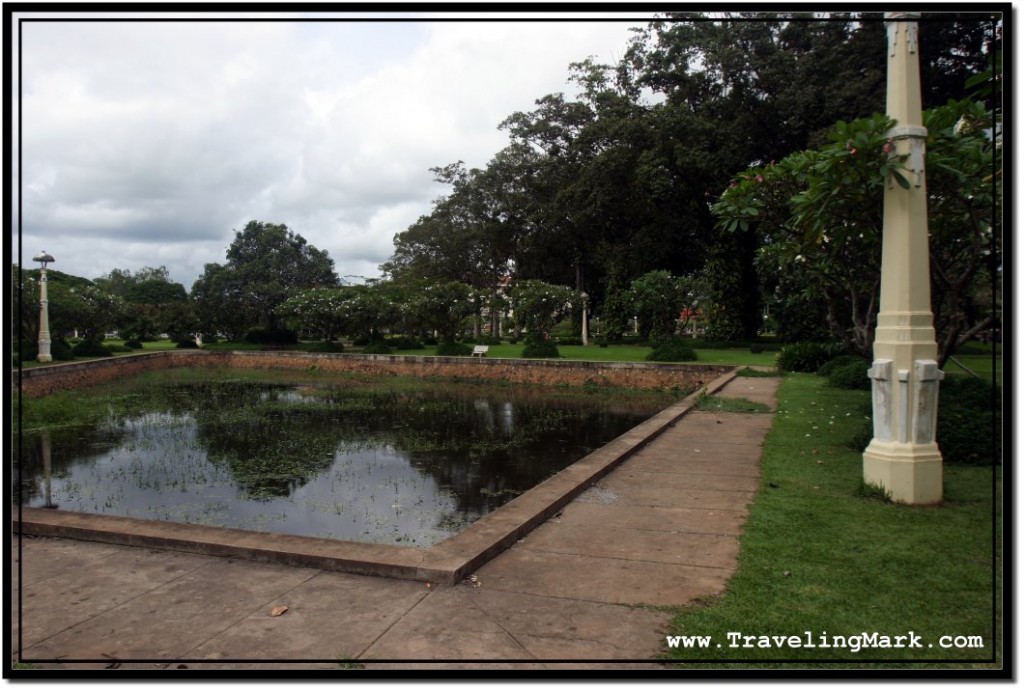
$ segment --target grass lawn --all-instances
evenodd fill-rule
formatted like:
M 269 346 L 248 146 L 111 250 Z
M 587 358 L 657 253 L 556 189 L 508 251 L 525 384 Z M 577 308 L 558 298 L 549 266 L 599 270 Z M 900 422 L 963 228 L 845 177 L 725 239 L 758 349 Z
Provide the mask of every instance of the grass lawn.
M 596 345 L 581 346 L 563 345 L 557 348 L 563 359 L 595 361 L 644 362 L 651 349 L 647 346 L 625 345 L 610 345 L 603 348 Z M 692 364 L 711 364 L 773 366 L 777 353 L 767 352 L 755 354 L 750 352 L 749 348 L 737 348 L 733 349 L 700 349 L 696 351 L 698 358 Z M 523 343 L 515 344 L 490 345 L 487 357 L 496 358 L 520 358 L 525 346 Z M 400 355 L 434 356 L 437 352 L 435 346 L 423 349 L 394 351 Z
M 842 667 L 918 669 L 922 667 L 996 669 L 993 659 L 1002 660 L 1001 616 L 994 616 L 995 590 L 1002 585 L 994 548 L 1001 535 L 993 504 L 1002 484 L 991 468 L 945 466 L 944 502 L 935 508 L 892 505 L 862 486 L 862 451 L 846 445 L 862 422 L 869 393 L 828 388 L 821 376 L 785 375 L 779 390 L 779 408 L 764 445 L 761 486 L 742 536 L 738 569 L 722 596 L 678 610 L 671 626 L 671 636 L 711 636 L 710 648 L 667 649 L 667 657 L 715 668 L 737 667 L 728 661 L 761 661 L 760 668 L 823 668 L 840 659 Z M 857 652 L 835 648 L 806 648 L 807 631 L 816 645 L 822 636 L 850 636 L 877 632 L 880 636 L 919 635 L 922 648 L 866 648 Z M 942 649 L 942 636 L 979 636 L 984 648 Z M 739 636 L 798 636 L 802 646 L 761 647 L 762 638 L 746 641 Z

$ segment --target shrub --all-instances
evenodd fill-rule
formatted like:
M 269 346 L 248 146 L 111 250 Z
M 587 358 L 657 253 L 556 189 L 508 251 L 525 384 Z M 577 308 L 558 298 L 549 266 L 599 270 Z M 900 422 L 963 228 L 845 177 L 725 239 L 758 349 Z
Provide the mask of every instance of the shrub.
M 998 463 L 1002 438 L 1001 410 L 999 406 L 999 388 L 995 390 L 996 401 L 993 407 L 993 386 L 991 382 L 960 376 L 948 376 L 940 385 L 937 418 L 936 440 L 944 462 L 953 465 L 986 465 L 994 461 Z M 848 445 L 856 450 L 865 450 L 873 436 L 873 425 L 869 418 Z M 870 418 L 871 413 L 870 408 L 866 414 Z
M 124 346 L 130 349 L 135 350 L 139 350 L 143 349 L 143 345 L 141 341 L 133 339 L 131 340 L 125 341 Z
M 661 342 L 654 347 L 651 353 L 648 354 L 645 359 L 649 361 L 666 362 L 672 362 L 693 361 L 697 359 L 697 354 L 691 345 L 682 339 L 677 338 L 673 338 Z
M 372 341 L 363 347 L 362 353 L 366 354 L 390 354 L 393 350 L 383 341 Z
M 184 338 L 177 341 L 175 347 L 182 349 L 198 349 L 199 347 L 195 340 L 187 338 Z
M 54 360 L 61 361 L 70 361 L 75 359 L 75 356 L 69 343 L 62 338 L 58 338 L 51 343 L 51 354 Z
M 455 357 L 468 356 L 472 354 L 473 348 L 469 345 L 465 343 L 442 343 L 437 346 L 436 354 L 440 356 L 450 356 Z
M 763 344 L 757 343 L 750 343 L 750 352 L 753 354 L 759 354 L 765 351 L 765 347 Z
M 849 354 L 845 354 L 831 359 L 818 368 L 817 372 L 818 376 L 829 377 L 835 369 L 854 363 L 867 365 L 865 359 L 859 356 Z
M 416 338 L 403 335 L 386 339 L 386 342 L 388 346 L 396 350 L 414 350 L 424 348 L 423 344 L 418 340 Z
M 482 336 L 478 339 L 477 343 L 484 345 L 501 345 L 502 341 L 501 338 L 495 336 L 491 336 Z
M 282 328 L 277 328 L 271 329 L 259 327 L 249 328 L 244 337 L 246 343 L 266 345 L 294 345 L 298 343 L 298 336 L 297 332 Z
M 940 385 L 936 440 L 945 461 L 952 464 L 967 465 L 984 465 L 999 461 L 998 455 L 1001 450 L 1001 423 L 1000 390 L 988 381 L 965 376 L 948 376 Z
M 523 351 L 521 357 L 526 358 L 557 358 L 561 357 L 555 342 L 550 340 L 536 340 L 528 339 Z
M 91 340 L 85 340 L 75 345 L 71 350 L 72 354 L 76 356 L 87 357 L 108 357 L 112 355 L 111 351 L 100 342 Z
M 30 340 L 23 340 L 18 343 L 17 354 L 17 358 L 21 361 L 26 361 L 35 360 L 38 355 L 38 343 Z M 52 352 L 52 343 L 51 345 L 51 354 Z
M 867 376 L 868 362 L 858 359 L 832 368 L 828 377 L 828 385 L 835 388 L 858 390 L 871 390 L 871 379 Z
M 105 347 L 112 353 L 128 353 L 132 352 L 132 348 L 125 345 L 115 344 L 107 344 Z
M 578 337 L 557 337 L 557 345 L 578 346 L 583 346 L 582 339 Z
M 786 372 L 807 372 L 812 373 L 817 372 L 822 365 L 841 354 L 841 347 L 835 344 L 815 343 L 814 342 L 788 344 L 782 348 L 776 358 L 776 365 L 779 370 Z

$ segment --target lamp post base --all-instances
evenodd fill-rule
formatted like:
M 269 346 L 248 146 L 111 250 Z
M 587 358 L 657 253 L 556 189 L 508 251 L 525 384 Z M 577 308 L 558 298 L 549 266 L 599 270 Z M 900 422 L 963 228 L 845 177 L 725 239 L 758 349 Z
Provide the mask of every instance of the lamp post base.
M 917 444 L 881 441 L 873 438 L 863 455 L 863 474 L 865 484 L 878 486 L 888 493 L 893 502 L 905 504 L 925 505 L 941 503 L 943 491 L 942 457 L 935 443 Z

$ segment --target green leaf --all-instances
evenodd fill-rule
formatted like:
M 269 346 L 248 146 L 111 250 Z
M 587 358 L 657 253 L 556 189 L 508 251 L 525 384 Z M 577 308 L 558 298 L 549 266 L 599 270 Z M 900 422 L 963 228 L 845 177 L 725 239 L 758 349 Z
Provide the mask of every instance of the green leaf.
M 910 189 L 910 182 L 900 173 L 894 169 L 890 172 L 900 186 L 905 189 Z

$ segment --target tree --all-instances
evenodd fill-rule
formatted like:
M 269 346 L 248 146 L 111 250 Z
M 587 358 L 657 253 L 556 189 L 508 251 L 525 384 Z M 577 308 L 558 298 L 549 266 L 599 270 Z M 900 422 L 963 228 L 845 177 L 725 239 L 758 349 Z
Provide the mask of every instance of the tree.
M 816 299 L 825 306 L 830 332 L 850 349 L 868 357 L 872 351 L 880 275 L 883 185 L 910 185 L 903 160 L 895 156 L 886 135 L 893 122 L 882 115 L 837 124 L 829 136 L 830 143 L 816 150 L 797 152 L 776 164 L 749 169 L 737 177 L 714 206 L 721 230 L 728 234 L 756 232 L 765 242 L 758 256 L 758 269 L 763 279 L 772 285 L 779 301 Z M 933 310 L 941 364 L 966 340 L 994 323 L 996 315 L 978 309 L 978 282 L 990 277 L 1001 264 L 1001 241 L 994 229 L 1001 204 L 1001 180 L 992 173 L 1001 170 L 1001 149 L 991 136 L 993 122 L 982 104 L 963 100 L 924 112 L 924 123 L 928 130 L 925 165 L 928 191 Z
M 196 330 L 196 319 L 185 288 L 182 284 L 171 281 L 168 270 L 162 266 L 158 268 L 145 267 L 134 273 L 128 270 L 115 269 L 94 281 L 97 287 L 123 300 L 127 307 L 116 326 L 125 338 L 141 340 L 153 339 L 159 334 L 167 332 L 175 340 L 180 340 Z
M 417 327 L 436 331 L 442 344 L 452 344 L 456 342 L 463 323 L 478 312 L 478 301 L 474 290 L 467 284 L 455 281 L 425 282 L 411 291 L 407 285 L 401 308 L 406 318 L 406 322 Z
M 582 297 L 568 287 L 550 284 L 536 280 L 524 280 L 514 284 L 510 292 L 509 300 L 517 326 L 525 330 L 527 347 L 524 353 L 524 357 L 558 357 L 557 347 L 550 341 L 549 334 L 556 324 L 573 310 L 573 302 L 579 302 Z
M 637 321 L 640 337 L 655 344 L 671 339 L 675 335 L 685 309 L 695 307 L 694 284 L 689 280 L 673 276 L 669 271 L 657 270 L 647 273 L 632 282 L 629 291 L 628 300 Z
M 288 327 L 296 331 L 307 329 L 315 333 L 325 341 L 330 342 L 351 329 L 352 319 L 349 314 L 347 301 L 354 293 L 353 286 L 312 288 L 300 292 L 287 299 L 275 308 L 276 315 L 284 319 Z
M 241 338 L 248 328 L 257 327 L 273 334 L 279 327 L 276 308 L 288 298 L 305 289 L 336 286 L 338 282 L 333 262 L 326 253 L 309 244 L 303 237 L 289 230 L 286 225 L 250 221 L 241 232 L 235 230 L 235 239 L 227 250 L 225 264 L 206 264 L 203 275 L 193 285 L 192 296 L 199 317 L 207 332 L 223 331 L 233 339 Z

